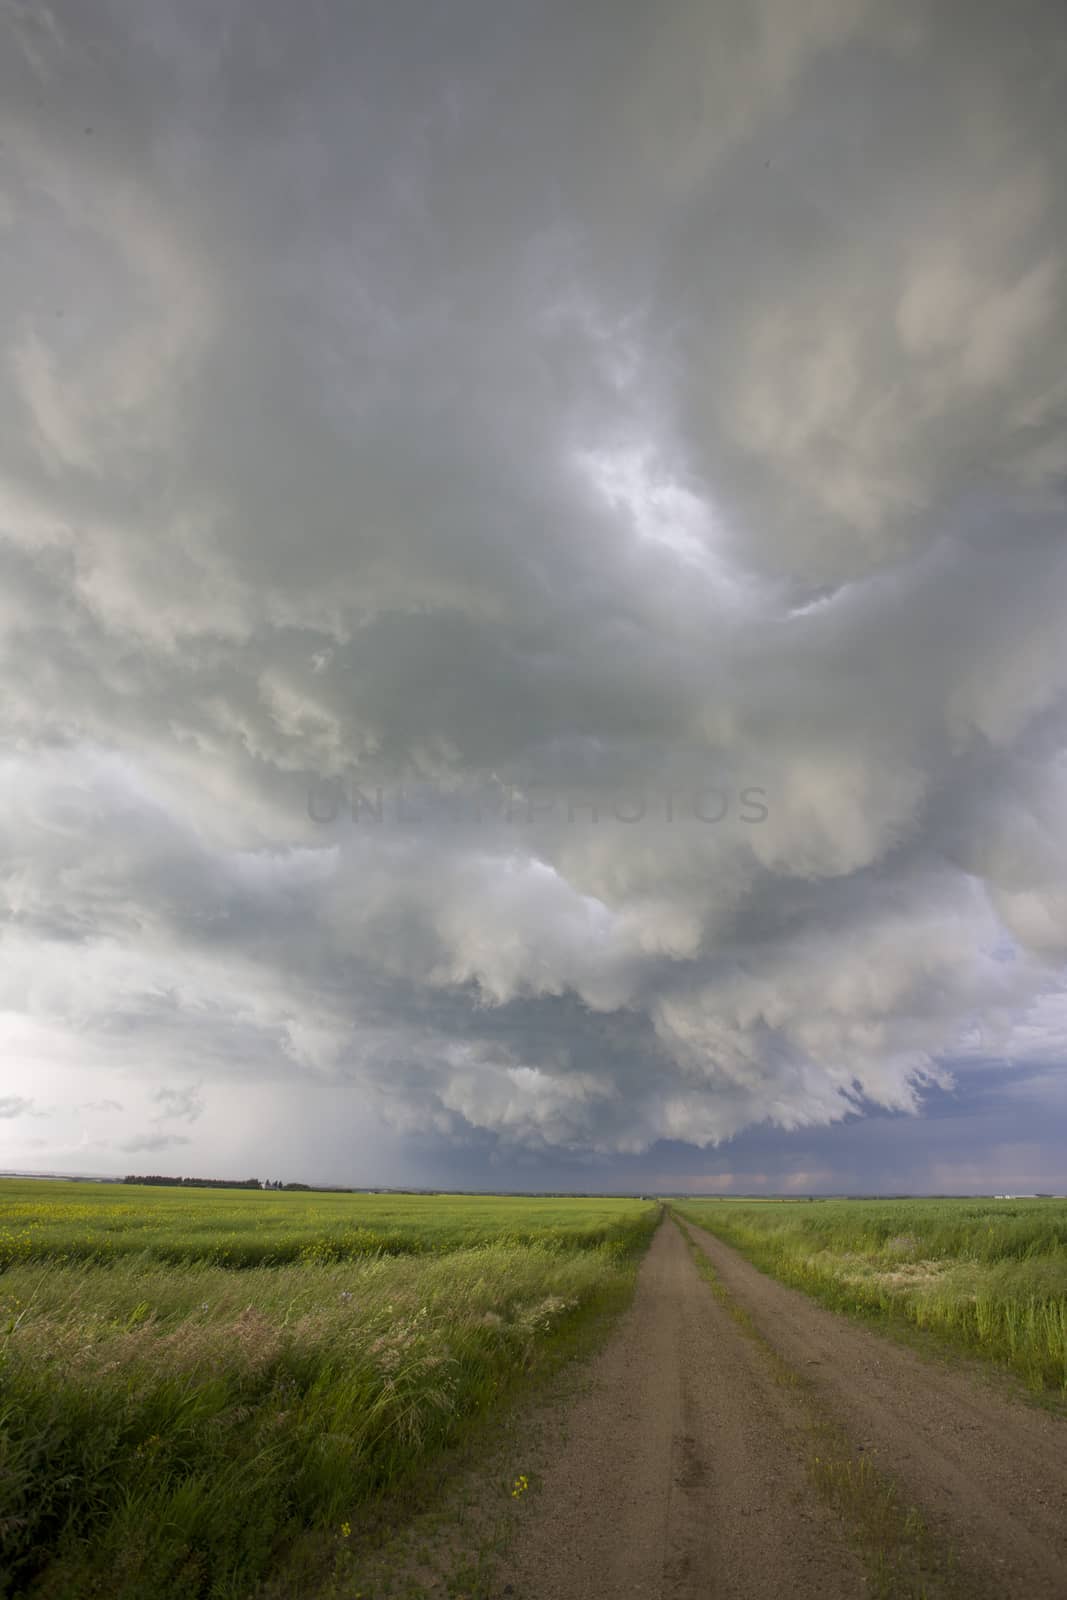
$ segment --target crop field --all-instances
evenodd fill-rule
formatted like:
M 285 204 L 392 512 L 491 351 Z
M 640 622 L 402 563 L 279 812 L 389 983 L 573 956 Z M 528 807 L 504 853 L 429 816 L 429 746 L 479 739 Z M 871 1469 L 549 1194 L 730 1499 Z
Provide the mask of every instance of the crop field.
M 750 1202 L 720 1199 L 676 1202 L 678 1213 L 738 1249 L 757 1266 L 836 1309 L 926 1330 L 942 1342 L 1010 1368 L 1034 1389 L 1067 1396 L 1067 1201 L 1060 1199 L 940 1199 Z
M 426 1254 L 485 1244 L 538 1244 L 547 1248 L 584 1248 L 628 1238 L 635 1210 L 633 1200 L 614 1198 L 439 1196 L 231 1190 L 0 1180 L 0 1269 L 19 1262 L 55 1261 L 109 1263 L 131 1255 L 179 1266 L 207 1263 L 233 1268 L 361 1259 L 373 1254 Z
M 635 1201 L 321 1194 L 0 1182 L 0 1539 L 4 1552 L 0 1594 L 59 1600 L 247 1597 L 308 1529 L 347 1539 L 365 1509 L 403 1484 L 503 1400 L 520 1376 L 535 1368 L 583 1317 L 623 1303 L 660 1208 Z

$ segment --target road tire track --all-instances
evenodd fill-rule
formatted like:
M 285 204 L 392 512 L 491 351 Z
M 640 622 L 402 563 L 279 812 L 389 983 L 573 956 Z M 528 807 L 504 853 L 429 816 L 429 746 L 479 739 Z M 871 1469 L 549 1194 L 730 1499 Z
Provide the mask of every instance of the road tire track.
M 658 1229 L 641 1268 L 633 1302 L 606 1346 L 591 1364 L 588 1387 L 567 1410 L 565 1439 L 543 1474 L 539 1493 L 530 1499 L 505 1563 L 500 1588 L 526 1600 L 720 1600 L 854 1600 L 868 1592 L 862 1565 L 839 1522 L 813 1489 L 808 1470 L 809 1432 L 805 1409 L 702 1281 L 680 1231 L 668 1223 Z

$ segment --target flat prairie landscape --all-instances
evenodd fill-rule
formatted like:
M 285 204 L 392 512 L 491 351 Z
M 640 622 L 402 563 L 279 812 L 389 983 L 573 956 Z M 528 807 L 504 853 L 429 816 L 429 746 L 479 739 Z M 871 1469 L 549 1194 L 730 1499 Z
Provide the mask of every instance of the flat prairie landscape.
M 392 1194 L 265 1190 L 0 1180 L 0 1266 L 35 1261 L 111 1263 L 130 1256 L 183 1267 L 199 1264 L 238 1268 L 364 1259 L 370 1255 L 424 1255 L 487 1244 L 591 1247 L 627 1238 L 635 1215 L 651 1215 L 651 1205 L 613 1197 L 594 1198 Z
M 11 1182 L 0 1184 L 3 1595 L 38 1600 L 299 1597 L 576 1600 L 887 1596 L 1059 1600 L 1067 1590 L 1067 1434 L 1063 1340 L 1067 1204 L 1056 1201 L 759 1202 L 327 1194 Z M 434 1509 L 438 1537 L 460 1563 L 365 1556 L 368 1530 Z M 486 1514 L 457 1519 L 458 1492 L 502 1504 L 504 1530 L 485 1554 Z M 478 1464 L 495 1428 L 508 1430 L 507 1476 Z

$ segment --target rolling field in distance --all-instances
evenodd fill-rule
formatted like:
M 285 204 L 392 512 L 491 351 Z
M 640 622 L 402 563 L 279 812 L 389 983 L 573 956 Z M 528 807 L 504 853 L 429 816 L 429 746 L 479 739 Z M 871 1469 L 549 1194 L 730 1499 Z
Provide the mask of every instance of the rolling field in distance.
M 19 1262 L 59 1261 L 108 1263 L 132 1255 L 180 1266 L 207 1262 L 230 1268 L 361 1259 L 374 1253 L 417 1254 L 494 1243 L 586 1248 L 628 1238 L 636 1202 L 615 1196 L 597 1198 L 366 1194 L 184 1188 L 0 1179 L 0 1269 Z
M 359 1531 L 361 1512 L 406 1484 L 500 1402 L 520 1377 L 550 1360 L 583 1320 L 624 1304 L 660 1207 L 632 1200 L 316 1194 L 23 1182 L 0 1181 L 0 1541 L 5 1552 L 0 1594 L 66 1600 L 249 1596 L 308 1529 L 340 1541 Z
M 755 1265 L 836 1309 L 895 1325 L 923 1329 L 943 1343 L 1010 1368 L 1036 1391 L 1067 1396 L 1067 1199 L 937 1199 L 752 1202 L 718 1199 L 672 1202 L 677 1213 L 737 1248 Z

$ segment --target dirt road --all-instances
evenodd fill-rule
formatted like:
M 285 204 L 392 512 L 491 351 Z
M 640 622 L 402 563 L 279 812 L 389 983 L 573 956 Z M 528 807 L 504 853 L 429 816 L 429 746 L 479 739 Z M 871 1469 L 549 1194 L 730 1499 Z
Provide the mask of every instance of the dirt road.
M 1004 1400 L 823 1309 L 759 1273 L 726 1247 L 693 1228 L 691 1237 L 713 1262 L 735 1314 L 703 1281 L 683 1234 L 668 1220 L 657 1231 L 641 1270 L 634 1302 L 589 1372 L 589 1382 L 567 1410 L 562 1441 L 550 1456 L 501 1577 L 501 1589 L 521 1600 L 807 1600 L 847 1600 L 879 1592 L 857 1542 L 857 1529 L 820 1493 L 812 1476 L 813 1414 L 822 1411 L 858 1453 L 870 1452 L 942 1538 L 960 1551 L 964 1581 L 953 1592 L 972 1593 L 966 1573 L 978 1574 L 972 1591 L 1008 1600 L 1065 1600 L 1067 1593 L 1067 1545 L 1063 1528 L 1067 1431 L 1062 1421 Z M 749 1333 L 738 1323 L 737 1310 L 753 1319 Z
M 694 1226 L 688 1234 L 710 1260 L 723 1285 L 779 1355 L 814 1387 L 820 1401 L 856 1445 L 871 1453 L 877 1465 L 898 1480 L 938 1537 L 955 1551 L 966 1569 L 988 1579 L 993 1593 L 1008 1600 L 1064 1600 L 1067 1595 L 1067 1425 L 1061 1418 L 1015 1401 L 965 1371 L 926 1360 L 908 1348 L 857 1325 L 760 1272 L 729 1247 Z
M 765 1600 L 773 1595 L 848 1600 L 864 1592 L 861 1565 L 847 1547 L 832 1513 L 814 1497 L 805 1466 L 805 1419 L 789 1391 L 777 1383 L 761 1357 L 701 1279 L 677 1227 L 666 1221 L 656 1234 L 642 1267 L 634 1300 L 616 1334 L 594 1363 L 590 1385 L 571 1408 L 564 1447 L 550 1465 L 535 1510 L 518 1541 L 508 1576 L 522 1600 L 692 1600 L 710 1595 L 723 1600 Z

